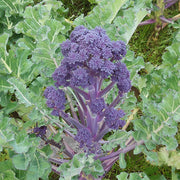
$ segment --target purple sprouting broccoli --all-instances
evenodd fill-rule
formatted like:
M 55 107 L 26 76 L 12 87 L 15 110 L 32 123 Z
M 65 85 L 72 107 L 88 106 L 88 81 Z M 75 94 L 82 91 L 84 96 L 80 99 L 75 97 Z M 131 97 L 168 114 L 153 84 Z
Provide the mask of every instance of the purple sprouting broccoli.
M 125 121 L 122 119 L 125 114 L 123 110 L 117 110 L 116 105 L 121 101 L 123 94 L 128 92 L 131 88 L 130 74 L 125 64 L 120 61 L 126 54 L 126 44 L 122 41 L 111 41 L 104 30 L 98 26 L 95 29 L 89 30 L 83 26 L 78 26 L 72 32 L 69 39 L 61 44 L 61 51 L 64 56 L 60 66 L 55 71 L 52 76 L 55 83 L 55 87 L 51 86 L 45 90 L 44 95 L 47 100 L 47 106 L 53 109 L 52 115 L 60 116 L 72 127 L 77 128 L 77 134 L 73 138 L 79 143 L 81 148 L 84 148 L 84 151 L 90 153 L 95 153 L 99 158 L 102 151 L 100 145 L 104 135 L 113 129 L 117 130 L 125 125 Z M 68 102 L 71 104 L 71 110 L 74 111 L 76 105 L 77 112 L 71 112 L 72 116 L 64 112 L 65 104 L 66 102 L 65 93 L 58 88 L 67 87 L 72 89 L 76 97 L 77 103 L 72 106 L 72 102 Z M 111 104 L 105 104 L 105 96 L 116 84 L 119 91 L 117 96 Z M 103 89 L 102 86 L 104 80 L 109 81 L 109 85 Z M 75 117 L 73 113 L 77 113 Z

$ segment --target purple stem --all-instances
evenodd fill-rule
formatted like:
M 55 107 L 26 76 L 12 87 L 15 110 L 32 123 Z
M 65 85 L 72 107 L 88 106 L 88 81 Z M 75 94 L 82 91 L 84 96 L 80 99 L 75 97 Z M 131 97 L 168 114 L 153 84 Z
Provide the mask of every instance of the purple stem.
M 82 90 L 76 87 L 72 86 L 70 86 L 71 88 L 80 94 L 87 100 L 89 100 L 90 96 L 89 98 L 89 94 Z
M 78 122 L 78 121 L 71 117 L 69 115 L 62 111 L 59 111 L 59 115 L 66 121 L 67 121 L 68 124 L 71 124 L 77 128 L 83 128 L 84 126 Z
M 89 112 L 89 111 L 86 112 L 87 120 L 87 126 L 91 131 L 92 133 L 93 131 L 92 118 Z
M 56 166 L 55 165 L 51 165 L 52 171 L 59 175 L 60 175 L 60 172 L 58 171 Z
M 88 110 L 87 107 L 84 101 L 80 95 L 77 91 L 74 91 L 76 96 L 78 99 L 82 108 L 84 108 L 82 110 L 85 114 Z
M 116 98 L 114 100 L 109 106 L 109 108 L 114 107 L 122 100 L 122 97 L 118 94 Z
M 79 114 L 79 118 L 81 122 L 85 127 L 86 123 L 84 119 L 84 117 L 85 119 L 84 114 L 82 110 L 79 105 L 77 106 Z
M 96 135 L 98 129 L 98 125 L 97 122 L 95 118 L 91 118 L 92 128 L 92 132 L 93 136 L 97 136 Z
M 49 158 L 48 160 L 53 163 L 55 163 L 59 165 L 63 163 L 68 162 L 70 160 L 61 159 L 53 158 Z
M 101 89 L 101 87 L 103 80 L 102 78 L 97 78 L 96 83 L 95 89 L 95 93 L 98 94 L 98 93 Z
M 119 149 L 118 151 L 111 153 L 111 154 L 104 157 L 102 157 L 98 158 L 102 161 L 104 161 L 108 159 L 115 158 L 113 157 L 119 156 L 120 153 L 126 153 L 134 149 L 135 147 L 140 145 L 144 143 L 144 141 L 142 140 L 138 142 L 136 142 L 133 144 L 126 147 L 122 149 Z
M 71 147 L 65 142 L 65 139 L 63 142 L 65 146 L 65 151 L 63 152 L 71 158 L 73 158 L 73 157 L 75 153 Z
M 107 127 L 101 131 L 98 135 L 96 139 L 97 139 L 97 141 L 101 140 L 104 136 L 106 134 L 110 131 L 111 131 L 111 129 Z
M 177 0 L 169 0 L 165 1 L 165 9 L 169 8 L 170 7 L 177 2 L 179 1 Z M 154 19 L 151 19 L 144 21 L 139 24 L 138 26 L 141 26 L 155 23 L 157 21 Z M 173 22 L 169 19 L 164 18 L 160 18 L 161 20 L 168 23 L 172 23 Z
M 157 21 L 154 19 L 151 19 L 144 21 L 139 24 L 138 26 L 141 26 L 155 23 Z
M 171 20 L 164 17 L 165 16 L 160 16 L 160 20 L 166 23 L 173 23 L 173 21 L 171 21 Z
M 110 170 L 113 165 L 119 158 L 120 157 L 114 157 L 114 158 L 106 160 L 102 163 L 103 169 L 104 167 L 104 170 L 106 173 Z
M 165 1 L 166 5 L 165 3 L 165 9 L 169 8 L 170 7 L 177 2 L 179 1 L 177 0 L 169 0 Z
M 111 82 L 106 88 L 99 92 L 98 96 L 100 97 L 104 95 L 112 89 L 115 84 L 115 82 Z
M 96 137 L 95 141 L 98 141 L 102 139 L 104 135 L 108 133 L 110 130 L 111 129 L 107 127 L 104 121 L 103 124 Z

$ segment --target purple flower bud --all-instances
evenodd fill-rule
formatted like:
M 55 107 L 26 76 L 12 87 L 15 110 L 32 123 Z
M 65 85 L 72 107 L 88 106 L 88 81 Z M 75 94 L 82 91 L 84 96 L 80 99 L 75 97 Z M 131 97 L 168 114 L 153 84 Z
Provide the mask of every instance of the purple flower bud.
M 104 99 L 105 98 L 101 98 L 97 99 L 92 99 L 89 104 L 90 110 L 91 108 L 92 113 L 96 113 L 96 114 L 100 112 L 102 112 L 102 111 L 106 106 Z
M 82 148 L 84 146 L 90 146 L 92 143 L 92 135 L 89 129 L 85 128 L 80 128 L 82 129 L 78 129 L 78 132 L 76 136 L 75 135 L 75 140 L 80 143 L 80 147 Z
M 111 45 L 113 57 L 114 60 L 120 60 L 126 55 L 127 51 L 126 50 L 126 46 L 124 42 L 122 41 L 115 41 L 111 42 Z
M 105 115 L 105 122 L 108 127 L 114 129 L 118 129 L 120 126 L 121 128 L 125 125 L 125 121 L 119 119 L 122 118 L 125 114 L 123 110 L 117 110 L 113 108 L 108 108 L 107 110 L 106 108 Z
M 48 107 L 51 108 L 53 108 L 54 109 L 52 113 L 52 115 L 59 116 L 59 110 L 61 110 L 65 109 L 65 106 L 66 100 L 64 91 L 57 89 L 56 91 L 56 88 L 52 86 L 49 86 L 49 88 L 48 86 L 44 92 L 44 95 L 47 100 L 47 102 L 46 102 Z
M 77 69 L 72 72 L 72 77 L 70 81 L 71 86 L 80 86 L 84 88 L 91 85 L 93 82 L 93 77 L 88 73 L 86 69 L 80 68 Z

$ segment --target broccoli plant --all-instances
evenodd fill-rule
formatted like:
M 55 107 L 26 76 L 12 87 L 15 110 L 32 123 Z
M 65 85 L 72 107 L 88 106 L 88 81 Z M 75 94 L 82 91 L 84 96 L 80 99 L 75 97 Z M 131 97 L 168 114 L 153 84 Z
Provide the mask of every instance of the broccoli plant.
M 109 152 L 104 152 L 101 145 L 107 142 L 102 139 L 107 133 L 113 130 L 120 130 L 126 123 L 126 121 L 121 119 L 125 116 L 125 112 L 121 109 L 117 109 L 116 107 L 121 101 L 125 93 L 127 93 L 131 88 L 130 74 L 125 64 L 120 61 L 126 54 L 126 44 L 122 41 L 111 41 L 104 30 L 98 26 L 94 30 L 89 30 L 83 26 L 78 26 L 72 32 L 69 39 L 61 44 L 61 50 L 64 57 L 59 67 L 55 71 L 52 76 L 56 86 L 50 86 L 45 89 L 44 95 L 47 100 L 47 106 L 52 109 L 52 115 L 61 117 L 70 127 L 77 129 L 77 133 L 75 136 L 67 130 L 66 133 L 73 137 L 79 144 L 79 145 L 87 155 L 94 154 L 94 159 L 99 159 L 102 163 L 104 170 L 108 171 L 118 158 L 121 151 L 124 153 L 129 151 L 135 147 L 136 143 L 132 144 L 125 149 L 117 151 L 108 155 Z M 118 90 L 118 94 L 110 104 L 107 104 L 105 98 L 108 93 L 115 85 Z M 67 98 L 63 89 L 68 88 L 72 90 L 74 99 Z M 75 153 L 71 148 L 66 146 L 66 153 L 71 159 Z M 64 111 L 67 103 L 71 105 L 71 114 Z M 126 145 L 130 144 L 131 140 Z

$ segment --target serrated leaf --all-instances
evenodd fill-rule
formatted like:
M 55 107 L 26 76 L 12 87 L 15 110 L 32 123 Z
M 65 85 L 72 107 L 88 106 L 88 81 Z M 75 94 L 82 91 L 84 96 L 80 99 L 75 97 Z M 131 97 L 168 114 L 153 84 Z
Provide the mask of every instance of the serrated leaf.
M 37 32 L 38 36 L 39 39 L 35 48 L 32 54 L 32 59 L 34 62 L 35 63 L 39 65 L 40 63 L 40 72 L 46 68 L 48 68 L 49 74 L 50 77 L 52 73 L 53 73 L 56 67 L 57 64 L 57 67 L 60 63 L 58 55 L 56 53 L 57 48 L 59 48 L 61 43 L 64 41 L 65 41 L 65 37 L 62 35 L 60 35 L 60 32 L 65 28 L 63 24 L 59 21 L 55 20 L 50 20 L 52 21 L 47 20 L 44 24 L 44 26 Z M 39 37 L 43 36 L 40 39 Z
M 5 33 L 1 35 L 0 38 L 0 67 L 1 65 L 0 73 L 6 73 L 11 74 L 12 72 L 11 65 L 10 67 L 11 62 L 10 59 L 7 59 L 7 55 L 8 55 L 6 48 L 9 37 L 9 34 Z
M 13 0 L 1 0 L 0 3 L 0 10 L 5 10 L 6 16 L 8 17 L 14 14 L 17 14 L 23 12 L 25 6 L 29 5 L 33 3 L 33 0 L 23 0 L 19 1 Z
M 158 156 L 157 152 L 149 151 L 148 152 L 145 148 L 143 151 L 146 156 L 146 159 L 151 162 L 156 163 L 158 163 Z
M 8 79 L 8 81 L 13 87 L 15 91 L 15 93 L 20 103 L 22 103 L 26 105 L 27 106 L 31 106 L 33 105 L 31 101 L 30 92 L 29 94 L 28 90 L 23 82 L 16 78 L 12 78 Z
M 39 4 L 33 7 L 30 7 L 32 6 L 27 7 L 23 14 L 23 16 L 25 19 L 25 20 L 18 23 L 15 27 L 16 34 L 17 33 L 22 33 L 26 35 L 35 39 L 38 39 L 38 35 L 37 33 L 46 20 L 49 18 L 50 12 L 47 8 L 46 6 L 41 5 L 40 6 Z
M 12 161 L 15 167 L 16 168 L 20 170 L 26 170 L 29 164 L 30 160 L 30 158 L 25 154 L 19 154 L 14 156 L 13 155 Z
M 26 74 L 30 74 L 31 72 L 31 68 L 33 64 L 28 57 L 30 55 L 30 51 L 25 49 L 20 49 L 21 48 L 17 49 L 13 49 L 9 51 L 9 56 L 7 58 L 11 60 L 9 60 L 10 64 L 9 66 L 11 67 L 12 73 L 12 74 L 18 78 L 22 78 L 23 80 L 23 75 Z
M 172 119 L 179 122 L 180 120 L 179 116 L 180 112 L 180 92 L 178 92 L 170 91 L 159 106 L 158 112 L 159 110 L 162 119 L 167 122 L 171 120 Z M 167 119 L 166 117 L 167 115 Z
M 71 160 L 67 163 L 63 163 L 58 169 L 61 173 L 61 177 L 62 179 L 64 178 L 68 180 L 75 179 L 77 179 L 81 171 L 85 172 L 88 176 L 89 174 L 97 178 L 99 177 L 97 176 L 101 176 L 104 174 L 104 170 L 101 164 L 101 161 L 99 160 L 94 161 L 94 155 L 89 155 L 88 157 L 83 153 L 79 154 L 74 155 L 73 159 Z
M 133 152 L 135 155 L 141 153 L 145 147 L 142 145 L 138 146 L 136 146 Z
M 138 87 L 140 91 L 140 93 L 145 86 L 146 88 L 146 83 L 147 79 L 142 77 L 139 77 L 137 87 Z
M 24 138 L 26 139 L 22 140 L 19 142 L 14 141 L 10 142 L 10 144 L 13 148 L 13 150 L 17 153 L 24 153 L 28 152 L 29 148 L 33 145 L 29 143 L 29 139 L 28 138 Z
M 147 8 L 145 2 L 142 1 L 135 4 L 134 7 L 123 10 L 123 15 L 115 18 L 114 23 L 117 27 L 119 31 L 120 37 L 123 40 L 128 44 L 129 41 L 136 29 L 139 24 L 148 13 L 149 12 L 145 9 Z
M 26 178 L 26 180 L 33 180 L 31 179 L 37 180 L 41 177 L 47 178 L 47 176 L 51 171 L 51 167 L 49 163 L 45 159 L 40 156 L 40 154 L 36 153 L 34 154 L 33 155 L 31 159 L 31 163 L 30 161 L 29 167 L 27 171 Z
M 163 61 L 163 66 L 167 65 L 166 66 L 170 65 L 171 66 L 176 64 L 180 55 L 179 43 L 173 43 L 173 44 L 165 49 L 169 50 L 165 52 L 162 57 Z
M 144 78 L 143 82 L 141 82 L 142 80 L 139 75 L 138 72 L 145 67 L 145 63 L 143 58 L 139 56 L 136 59 L 134 56 L 134 52 L 130 51 L 127 51 L 126 58 L 125 56 L 124 63 L 125 63 L 127 67 L 130 72 L 130 78 L 133 86 L 137 87 L 140 89 L 142 89 L 145 85 L 145 81 L 146 81 Z M 141 87 L 138 87 L 139 85 Z
M 16 43 L 17 43 L 20 48 L 29 50 L 33 51 L 35 47 L 35 42 L 33 42 L 33 39 L 27 36 L 26 36 L 23 38 L 18 39 Z
M 153 141 L 149 140 L 150 141 L 145 142 L 145 144 L 148 150 L 151 150 L 156 149 L 156 145 Z
M 13 180 L 11 179 L 15 180 L 18 180 L 15 175 L 16 175 L 14 171 L 10 170 L 5 171 L 4 173 L 0 173 L 0 180 Z
M 9 118 L 3 115 L 3 112 L 0 112 L 0 146 L 2 147 L 8 143 L 9 142 L 14 140 L 15 136 L 12 132 L 11 121 L 12 119 Z
M 161 143 L 165 145 L 166 145 L 167 150 L 172 150 L 177 148 L 178 144 L 176 139 L 174 138 L 176 137 L 171 137 L 167 136 L 165 137 L 161 137 L 162 142 Z
M 120 144 L 122 147 L 125 146 L 125 142 L 129 137 L 131 133 L 130 132 L 122 131 L 117 131 L 115 132 L 114 133 L 114 134 L 108 137 L 108 140 L 109 142 L 103 145 L 103 149 L 106 151 L 109 151 L 116 147 Z
M 13 168 L 12 160 L 4 160 L 6 161 L 1 161 L 0 163 L 0 167 L 1 173 L 11 169 Z
M 7 81 L 9 77 L 8 75 L 1 75 L 0 73 L 0 91 L 4 91 L 6 94 L 8 91 L 12 91 L 13 89 L 10 83 L 7 82 Z

